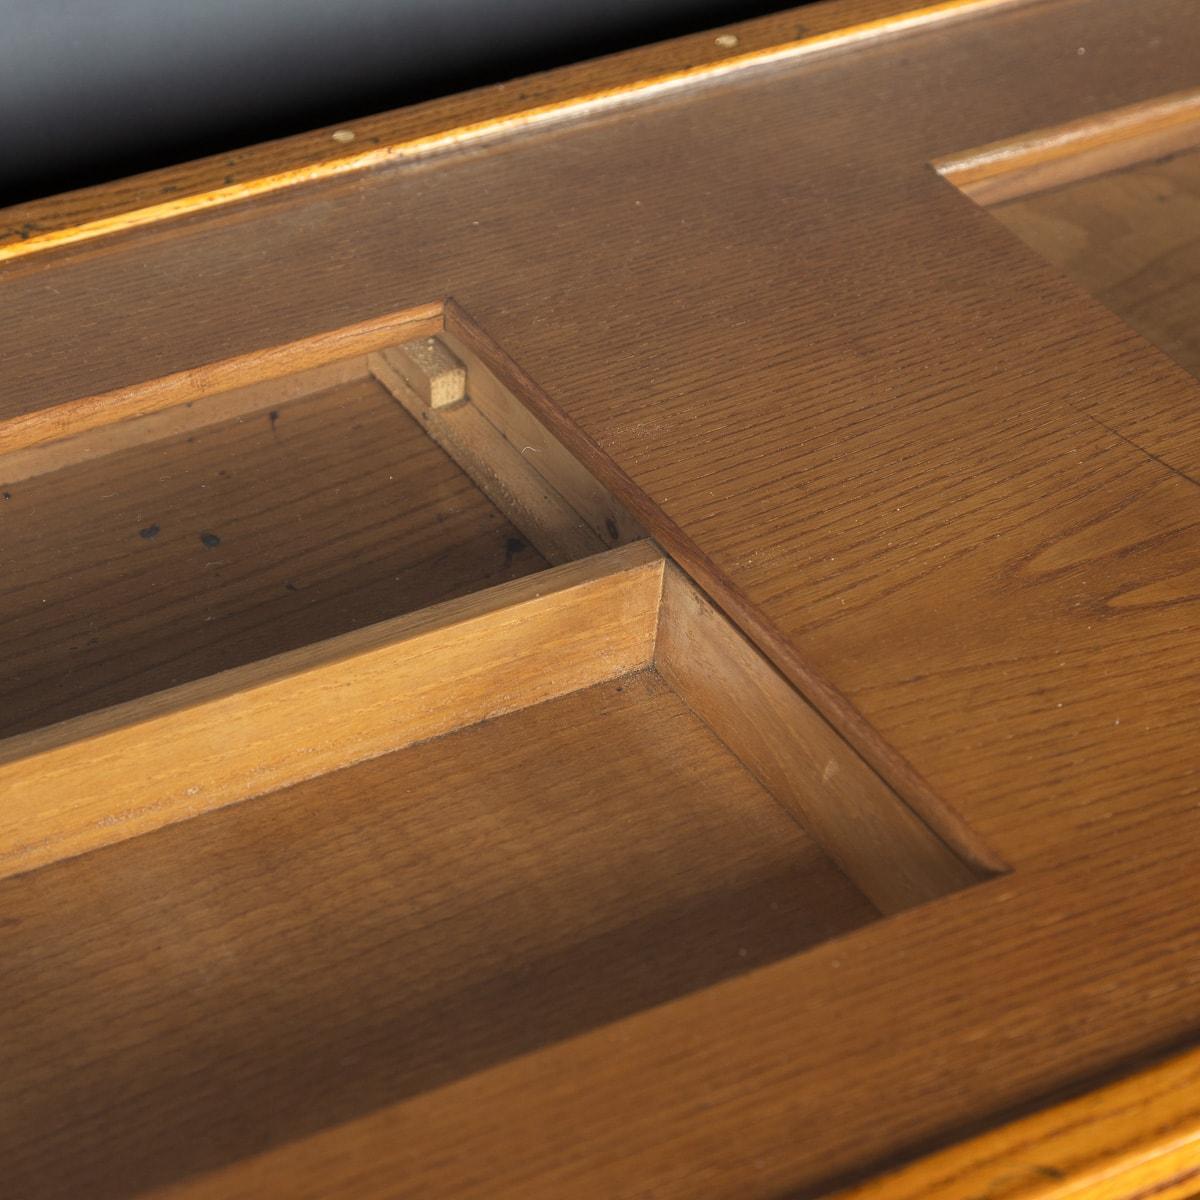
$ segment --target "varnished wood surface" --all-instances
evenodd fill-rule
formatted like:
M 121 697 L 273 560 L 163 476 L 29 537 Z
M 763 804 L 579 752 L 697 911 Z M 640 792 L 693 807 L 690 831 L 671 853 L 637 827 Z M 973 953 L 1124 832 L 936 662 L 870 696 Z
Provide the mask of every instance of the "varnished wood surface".
M 655 674 L 645 670 L 198 820 L 0 884 L 5 1003 L 0 1008 L 0 1147 L 7 1196 L 118 1198 L 298 1137 L 787 955 L 876 918 L 875 911 Z
M 319 640 L 546 567 L 540 555 L 378 384 L 365 379 L 323 394 L 1 486 L 0 520 L 4 573 L 0 631 L 0 737 L 15 734 Z
M 616 107 L 650 88 L 668 89 L 718 75 L 756 57 L 803 57 L 964 17 L 983 7 L 1000 9 L 1031 0 L 827 0 L 807 7 L 801 15 L 790 12 L 674 40 L 571 67 L 444 98 L 341 126 L 227 153 L 193 163 L 6 209 L 0 233 L 0 261 L 140 226 L 183 213 L 224 206 L 317 179 L 357 174 L 383 165 L 424 158 L 475 140 L 492 139 L 565 118 L 584 108 Z
M 565 1043 L 495 1065 L 181 1187 L 179 1195 L 385 1196 L 401 1178 L 413 1195 L 741 1197 L 813 1194 L 1195 1037 L 1200 1009 L 1196 786 L 1197 636 L 1194 612 L 1200 434 L 1197 382 L 935 172 L 931 160 L 1198 85 L 1200 26 L 1185 0 L 1043 0 L 720 83 L 411 167 L 394 167 L 12 263 L 0 273 L 6 311 L 15 313 L 1 391 L 9 415 L 447 296 L 514 386 L 759 643 L 914 808 L 1010 864 L 1011 873 Z
M 997 205 L 990 210 L 1008 228 L 1094 294 L 1195 376 L 1200 376 L 1200 150 L 1086 179 L 1031 197 Z
M 796 820 L 812 833 L 860 889 L 885 915 L 913 907 L 979 882 L 1005 869 L 1003 863 L 979 861 L 938 837 L 861 759 L 851 753 L 834 731 L 673 565 L 664 572 L 661 608 L 654 659 L 657 670 Z

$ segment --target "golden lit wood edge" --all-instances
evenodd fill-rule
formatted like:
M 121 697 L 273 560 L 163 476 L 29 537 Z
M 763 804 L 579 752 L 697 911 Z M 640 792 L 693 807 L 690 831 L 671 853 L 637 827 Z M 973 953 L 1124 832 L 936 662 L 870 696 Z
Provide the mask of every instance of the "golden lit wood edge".
M 1009 1200 L 1186 1200 L 1200 1193 L 1200 1050 L 1193 1050 L 1111 1084 L 960 1143 L 863 1184 L 829 1195 L 825 1200 L 963 1200 L 967 1198 L 1000 1197 Z
M 993 872 L 964 862 L 845 742 L 829 724 L 676 567 L 666 565 L 655 662 L 660 673 L 798 823 L 804 827 L 883 914 L 897 912 L 988 878 Z
M 647 666 L 652 661 L 663 566 L 661 552 L 644 541 L 102 711 L 0 742 L 0 878 L 118 841 Z
M 382 316 L 125 387 L 23 414 L 0 423 L 0 455 L 52 442 L 121 421 L 140 417 L 218 393 L 276 379 L 344 358 L 353 358 L 387 345 L 438 332 L 443 322 L 441 303 Z
M 937 160 L 933 164 L 941 174 L 980 204 L 991 205 L 1200 146 L 1200 89 L 1178 93 L 1049 128 L 1042 129 Z
M 703 63 L 473 121 L 402 140 L 388 141 L 351 153 L 305 160 L 312 134 L 296 139 L 296 162 L 286 168 L 70 224 L 41 229 L 36 216 L 13 222 L 19 228 L 0 243 L 0 264 L 42 251 L 136 228 L 305 184 L 423 157 L 489 139 L 527 131 L 555 121 L 592 115 L 622 104 L 650 99 L 695 84 L 713 81 L 746 68 L 784 63 L 878 37 L 915 31 L 933 23 L 1033 3 L 1041 0 L 943 0 L 742 53 L 734 53 Z M 23 206 L 36 214 L 38 205 Z

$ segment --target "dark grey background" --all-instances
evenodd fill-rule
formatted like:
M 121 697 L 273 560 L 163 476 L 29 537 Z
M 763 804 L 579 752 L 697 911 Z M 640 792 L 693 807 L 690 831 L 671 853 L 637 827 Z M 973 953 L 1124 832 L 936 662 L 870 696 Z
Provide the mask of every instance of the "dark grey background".
M 211 153 L 620 49 L 781 9 L 790 4 L 717 0 L 0 0 L 0 201 L 9 203 Z

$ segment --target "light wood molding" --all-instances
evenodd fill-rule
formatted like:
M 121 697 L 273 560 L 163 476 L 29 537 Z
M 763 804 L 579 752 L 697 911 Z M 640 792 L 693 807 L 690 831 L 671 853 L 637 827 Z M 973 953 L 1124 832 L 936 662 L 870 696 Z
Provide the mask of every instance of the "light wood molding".
M 643 542 L 149 697 L 0 742 L 0 875 L 11 874 L 134 836 L 479 721 L 637 669 L 652 657 L 661 584 L 662 556 Z
M 1189 90 L 1024 134 L 935 160 L 934 166 L 947 179 L 981 205 L 989 205 L 1054 188 L 1082 179 L 1110 172 L 1200 146 L 1200 90 Z

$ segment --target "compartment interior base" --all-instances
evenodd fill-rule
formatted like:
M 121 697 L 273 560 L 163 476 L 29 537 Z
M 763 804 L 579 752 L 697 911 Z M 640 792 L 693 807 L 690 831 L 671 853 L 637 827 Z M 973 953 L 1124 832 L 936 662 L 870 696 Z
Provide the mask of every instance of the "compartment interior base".
M 7 1186 L 27 1200 L 72 1193 L 105 1199 L 239 1157 L 794 953 L 878 918 L 876 910 L 651 667 L 157 832 L 0 882 L 0 911 L 5 917 L 7 1089 L 0 1136 Z

